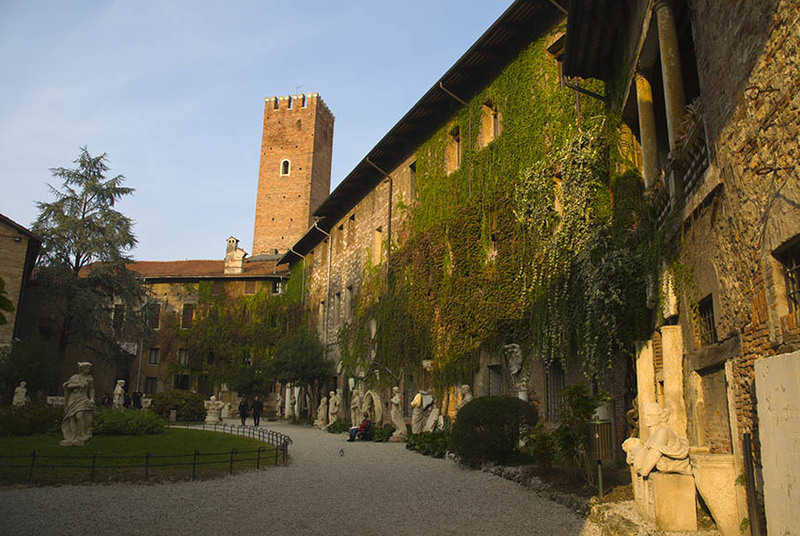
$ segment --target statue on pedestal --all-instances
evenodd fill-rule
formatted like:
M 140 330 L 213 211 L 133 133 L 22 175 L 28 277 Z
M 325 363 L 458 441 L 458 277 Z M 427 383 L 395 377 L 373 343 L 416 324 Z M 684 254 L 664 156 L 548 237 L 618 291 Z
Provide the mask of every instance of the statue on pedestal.
M 59 444 L 65 446 L 81 446 L 92 437 L 92 416 L 95 405 L 94 398 L 95 394 L 91 372 L 92 362 L 78 362 L 78 373 L 71 376 L 63 385 L 65 404 L 64 416 L 62 422 L 62 431 L 64 438 Z
M 526 401 L 528 400 L 527 385 L 527 376 L 524 371 L 523 362 L 523 357 L 521 347 L 517 344 L 509 344 L 504 347 L 503 353 L 506 359 L 509 372 L 520 399 Z
M 646 477 L 654 470 L 664 473 L 676 473 L 686 475 L 692 475 L 689 458 L 689 443 L 687 438 L 680 436 L 670 428 L 666 423 L 669 417 L 669 410 L 661 407 L 657 402 L 651 402 L 644 405 L 641 411 L 642 415 L 642 422 L 650 431 L 649 438 L 644 442 L 638 438 L 630 438 L 623 442 L 622 448 L 627 453 L 626 460 L 633 467 L 637 474 Z
M 280 419 L 283 415 L 283 399 L 281 389 L 280 387 L 277 392 L 275 407 L 276 413 L 276 418 Z
M 340 399 L 338 395 L 335 391 L 330 391 L 330 399 L 328 403 L 328 424 L 329 426 L 336 422 L 338 418 L 339 414 Z
M 215 396 L 211 396 L 210 400 L 203 403 L 206 409 L 206 413 L 205 422 L 208 424 L 214 424 L 218 423 L 222 420 L 221 415 L 221 411 L 226 404 L 218 400 Z
M 124 407 L 124 403 L 125 389 L 124 391 L 125 380 L 117 380 L 116 385 L 113 392 L 113 407 L 116 409 L 120 409 Z
M 355 425 L 358 418 L 361 413 L 361 406 L 363 398 L 360 389 L 357 388 L 352 391 L 351 397 L 350 408 L 350 417 L 353 424 Z
M 12 402 L 12 406 L 18 407 L 23 406 L 27 403 L 27 390 L 25 381 L 21 381 L 18 387 L 15 388 L 14 394 Z
M 391 401 L 391 412 L 390 412 L 392 423 L 396 430 L 395 431 L 392 436 L 393 439 L 401 440 L 405 440 L 406 436 L 406 426 L 403 415 L 402 406 L 402 394 L 399 387 L 395 386 L 392 390 L 393 394 Z
M 314 423 L 314 426 L 321 430 L 325 430 L 327 423 L 327 419 L 328 401 L 326 397 L 322 396 L 319 404 L 317 410 L 317 417 Z
M 420 390 L 411 402 L 412 409 L 412 433 L 415 434 L 422 432 L 425 427 L 426 421 L 426 417 L 428 417 L 433 406 L 433 396 L 426 391 Z

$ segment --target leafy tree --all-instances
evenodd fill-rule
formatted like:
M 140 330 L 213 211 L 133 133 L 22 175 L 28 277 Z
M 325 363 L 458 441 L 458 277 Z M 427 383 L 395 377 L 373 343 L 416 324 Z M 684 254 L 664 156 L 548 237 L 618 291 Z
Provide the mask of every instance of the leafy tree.
M 315 405 L 318 398 L 319 391 L 328 379 L 334 374 L 333 365 L 325 356 L 324 346 L 315 335 L 305 331 L 300 331 L 294 335 L 284 340 L 276 346 L 269 370 L 270 375 L 282 383 L 292 383 L 296 385 L 305 386 L 312 395 Z
M 55 310 L 59 329 L 56 357 L 61 364 L 69 346 L 80 347 L 94 353 L 96 357 L 115 360 L 119 365 L 128 355 L 120 341 L 137 341 L 148 335 L 147 312 L 142 306 L 146 297 L 145 287 L 125 266 L 130 260 L 127 254 L 138 243 L 132 231 L 133 221 L 115 209 L 115 203 L 135 190 L 123 185 L 123 175 L 107 178 L 107 155 L 91 156 L 86 147 L 82 147 L 74 169 L 52 167 L 51 174 L 62 181 L 60 189 L 48 184 L 55 201 L 37 203 L 40 212 L 31 229 L 44 239 L 39 261 L 38 279 L 44 287 L 48 301 Z

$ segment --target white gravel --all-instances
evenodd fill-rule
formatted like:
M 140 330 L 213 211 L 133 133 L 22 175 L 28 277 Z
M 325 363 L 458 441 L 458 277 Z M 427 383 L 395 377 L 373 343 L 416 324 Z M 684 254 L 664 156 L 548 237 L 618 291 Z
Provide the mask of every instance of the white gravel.
M 578 514 L 519 485 L 488 473 L 463 468 L 451 461 L 423 456 L 405 449 L 404 444 L 348 443 L 345 435 L 333 435 L 305 426 L 294 426 L 269 422 L 266 427 L 288 434 L 294 442 L 290 447 L 290 461 L 286 466 L 242 473 L 216 480 L 159 484 L 126 484 L 0 489 L 0 534 L 5 535 L 207 535 L 326 535 L 331 534 L 384 535 L 447 534 L 470 535 L 522 534 L 556 536 L 600 536 L 600 529 Z

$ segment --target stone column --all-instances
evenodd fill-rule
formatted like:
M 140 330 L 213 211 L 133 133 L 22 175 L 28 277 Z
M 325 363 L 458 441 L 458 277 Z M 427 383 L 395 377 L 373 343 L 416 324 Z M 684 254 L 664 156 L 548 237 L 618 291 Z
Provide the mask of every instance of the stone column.
M 682 436 L 687 436 L 687 420 L 684 396 L 683 369 L 683 350 L 682 331 L 680 326 L 661 326 L 662 341 L 665 407 L 669 408 L 670 414 L 668 425 L 677 433 Z
M 670 150 L 674 147 L 681 134 L 681 123 L 684 114 L 685 98 L 678 41 L 677 30 L 671 4 L 668 0 L 658 0 L 653 7 L 657 17 L 658 34 L 665 102 Z
M 635 78 L 637 97 L 637 103 L 642 156 L 642 171 L 645 189 L 651 188 L 660 171 L 654 110 L 652 91 L 649 81 L 641 73 L 636 73 Z
M 641 410 L 645 404 L 656 401 L 655 382 L 655 375 L 653 357 L 653 349 L 652 340 L 649 340 L 638 346 L 636 363 L 637 383 L 638 393 L 637 397 L 640 414 L 639 421 L 640 438 L 645 441 L 649 435 L 649 430 L 641 421 Z

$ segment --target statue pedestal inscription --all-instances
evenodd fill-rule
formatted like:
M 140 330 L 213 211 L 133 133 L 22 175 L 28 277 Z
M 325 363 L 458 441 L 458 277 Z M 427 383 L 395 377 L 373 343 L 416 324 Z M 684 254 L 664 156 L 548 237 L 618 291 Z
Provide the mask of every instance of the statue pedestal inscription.
M 668 531 L 697 531 L 695 488 L 693 476 L 685 475 L 655 472 L 646 478 L 639 475 L 632 475 L 634 479 L 635 499 L 636 509 L 642 517 L 654 523 L 658 529 Z

